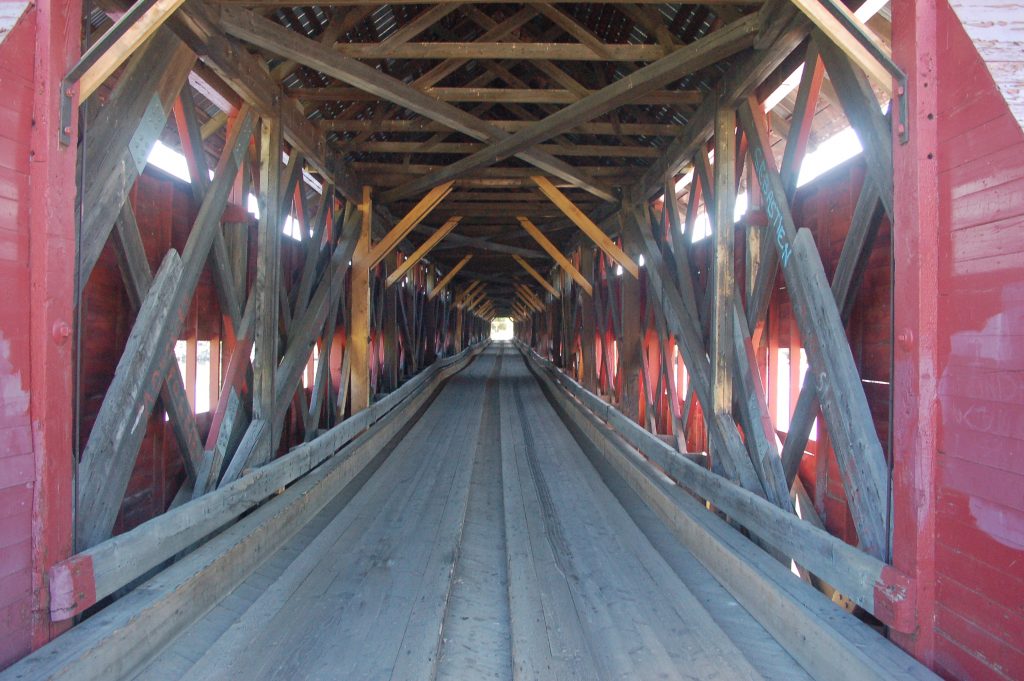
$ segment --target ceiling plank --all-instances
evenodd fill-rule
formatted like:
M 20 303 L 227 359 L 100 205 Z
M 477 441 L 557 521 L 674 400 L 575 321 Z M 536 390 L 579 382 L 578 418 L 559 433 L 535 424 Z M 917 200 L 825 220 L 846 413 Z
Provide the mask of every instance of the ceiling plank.
M 471 154 L 485 147 L 482 143 L 441 142 L 364 141 L 346 144 L 340 149 L 345 152 L 367 152 L 385 154 Z M 578 157 L 630 158 L 658 158 L 662 155 L 659 147 L 643 145 L 614 146 L 610 145 L 577 145 L 569 146 L 558 144 L 543 144 L 536 147 L 555 156 Z
M 431 87 L 421 91 L 444 102 L 478 102 L 532 104 L 571 104 L 598 91 L 584 89 L 579 91 L 557 88 L 540 89 L 536 88 L 458 87 Z M 378 97 L 357 88 L 345 87 L 322 87 L 318 88 L 294 88 L 286 91 L 289 96 L 306 101 L 379 101 Z M 683 106 L 700 105 L 705 97 L 699 90 L 658 90 L 643 95 L 630 102 L 637 105 L 668 106 Z
M 603 50 L 605 54 L 597 54 L 590 46 L 573 43 L 505 42 L 411 42 L 385 48 L 381 43 L 342 43 L 336 46 L 338 52 L 347 57 L 363 60 L 376 59 L 418 59 L 439 60 L 452 59 L 533 60 L 623 62 L 653 62 L 665 56 L 665 51 L 660 45 L 636 44 L 607 44 Z
M 408 120 L 385 120 L 381 121 L 363 120 L 321 120 L 320 125 L 325 131 L 348 132 L 443 132 L 455 129 L 427 118 L 418 118 Z M 577 124 L 567 131 L 598 136 L 616 136 L 627 135 L 668 137 L 677 135 L 683 130 L 683 126 L 672 124 L 642 123 L 613 123 L 592 122 Z M 487 120 L 489 124 L 505 132 L 518 132 L 535 123 L 521 120 Z

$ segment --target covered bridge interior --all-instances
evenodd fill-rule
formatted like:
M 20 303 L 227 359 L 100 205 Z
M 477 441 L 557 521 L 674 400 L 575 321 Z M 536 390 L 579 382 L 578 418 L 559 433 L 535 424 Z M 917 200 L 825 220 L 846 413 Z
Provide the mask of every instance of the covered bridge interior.
M 983 0 L 766 0 L 549 2 L 325 0 L 300 7 L 283 0 L 2 0 L 0 10 L 0 278 L 7 292 L 0 315 L 0 679 L 1024 679 L 1024 313 L 1024 146 L 1019 13 Z

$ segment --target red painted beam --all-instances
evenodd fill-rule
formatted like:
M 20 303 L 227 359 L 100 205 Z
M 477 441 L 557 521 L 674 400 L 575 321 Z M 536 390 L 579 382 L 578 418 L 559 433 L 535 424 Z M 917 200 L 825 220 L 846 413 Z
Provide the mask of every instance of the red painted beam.
M 894 200 L 893 251 L 894 255 L 893 444 L 893 566 L 912 578 L 918 620 L 915 632 L 895 635 L 891 638 L 927 665 L 935 664 L 935 471 L 938 426 L 937 388 L 939 209 L 939 191 L 936 158 L 937 55 L 936 4 L 911 0 L 893 0 L 893 58 L 908 73 L 910 143 L 902 145 L 894 135 Z
M 33 123 L 30 133 L 30 204 L 28 229 L 32 243 L 29 260 L 32 310 L 29 332 L 32 340 L 30 409 L 32 417 L 35 472 L 32 529 L 32 647 L 39 647 L 67 627 L 49 622 L 47 568 L 72 553 L 72 343 L 71 333 L 74 315 L 76 145 L 63 147 L 59 144 L 61 99 L 60 82 L 80 53 L 81 0 L 40 0 L 36 3 L 35 92 Z M 67 131 L 74 140 L 77 135 L 77 121 L 72 120 Z

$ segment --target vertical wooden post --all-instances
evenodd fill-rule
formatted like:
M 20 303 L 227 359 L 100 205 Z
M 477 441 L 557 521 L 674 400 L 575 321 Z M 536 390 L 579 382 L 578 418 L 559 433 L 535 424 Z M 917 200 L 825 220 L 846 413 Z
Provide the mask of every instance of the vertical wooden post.
M 369 354 L 370 326 L 370 286 L 368 261 L 371 243 L 372 223 L 372 189 L 364 185 L 360 206 L 361 220 L 360 234 L 352 260 L 349 339 L 351 374 L 351 411 L 353 415 L 370 405 L 370 377 Z
M 629 276 L 624 273 L 619 276 L 621 291 L 621 315 L 620 336 L 618 340 L 619 356 L 619 371 L 622 378 L 622 390 L 620 410 L 627 416 L 639 423 L 640 379 L 643 327 L 641 316 L 641 287 L 639 279 Z M 635 243 L 627 243 L 627 255 L 637 260 L 638 248 Z M 609 268 L 615 268 L 614 262 L 609 261 Z
M 261 124 L 260 155 L 260 195 L 259 202 L 260 216 L 257 239 L 257 253 L 255 291 L 257 307 L 257 321 L 255 338 L 254 393 L 253 411 L 255 420 L 262 420 L 276 429 L 281 427 L 274 425 L 275 402 L 275 387 L 274 380 L 278 359 L 279 328 L 280 254 L 281 232 L 280 205 L 281 155 L 281 127 L 279 119 L 263 117 Z M 266 451 L 256 451 L 255 461 L 268 461 L 274 457 L 270 450 L 278 440 L 276 432 L 267 432 L 259 448 L 266 447 Z
M 913 634 L 892 633 L 893 640 L 926 664 L 934 664 L 936 645 L 935 617 L 936 579 L 937 452 L 939 445 L 941 413 L 938 391 L 940 375 L 939 276 L 942 250 L 939 185 L 936 150 L 938 146 L 937 57 L 940 38 L 936 3 L 901 0 L 893 1 L 893 56 L 908 73 L 910 142 L 893 145 L 894 189 L 900 200 L 894 202 L 893 247 L 894 276 L 893 287 L 893 350 L 892 403 L 893 500 L 892 563 L 896 568 L 912 576 L 918 627 Z
M 589 391 L 597 392 L 596 354 L 595 349 L 596 323 L 593 297 L 588 296 L 581 296 L 582 314 L 581 343 L 583 367 L 582 377 L 584 385 Z M 595 251 L 593 246 L 585 244 L 581 248 L 581 259 L 580 268 L 581 272 L 589 281 L 596 282 L 594 274 Z
M 382 391 L 391 392 L 398 387 L 399 364 L 398 319 L 398 298 L 401 286 L 385 286 L 383 293 L 384 308 L 383 313 L 383 329 L 384 359 L 382 383 Z M 390 253 L 384 260 L 385 266 L 384 279 L 398 268 L 398 254 L 397 250 Z
M 31 434 L 34 480 L 31 490 L 31 588 L 19 586 L 26 604 L 24 626 L 31 626 L 31 647 L 37 648 L 69 627 L 71 622 L 52 622 L 49 616 L 48 568 L 73 552 L 72 492 L 73 480 L 73 366 L 75 286 L 75 206 L 76 146 L 62 147 L 56 143 L 60 131 L 61 79 L 77 58 L 80 46 L 81 4 L 80 0 L 38 0 L 35 4 L 33 115 L 31 126 L 21 123 L 15 133 L 31 145 L 34 154 L 28 164 L 29 209 L 26 216 L 27 267 L 32 286 L 28 292 L 31 314 L 27 321 L 32 347 L 21 380 L 31 382 L 25 399 L 32 419 Z M 77 139 L 77 115 L 71 115 L 69 138 Z M 73 113 L 78 111 L 77 96 L 71 105 Z
M 713 238 L 713 256 L 711 260 L 713 294 L 710 343 L 713 397 L 712 411 L 716 414 L 732 414 L 732 374 L 731 353 L 732 309 L 736 291 L 734 254 L 735 158 L 736 117 L 734 110 L 720 99 L 715 118 L 714 205 L 715 216 Z

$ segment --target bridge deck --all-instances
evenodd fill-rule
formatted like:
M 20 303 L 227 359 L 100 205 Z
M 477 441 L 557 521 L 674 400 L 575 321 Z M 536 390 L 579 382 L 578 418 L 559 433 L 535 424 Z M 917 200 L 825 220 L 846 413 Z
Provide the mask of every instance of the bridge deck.
M 508 346 L 494 345 L 446 384 L 437 397 L 364 473 L 209 613 L 185 631 L 137 674 L 138 679 L 306 678 L 341 679 L 509 679 L 514 678 L 805 679 L 807 674 L 669 533 L 659 521 L 613 473 L 590 459 L 544 395 L 518 352 Z

